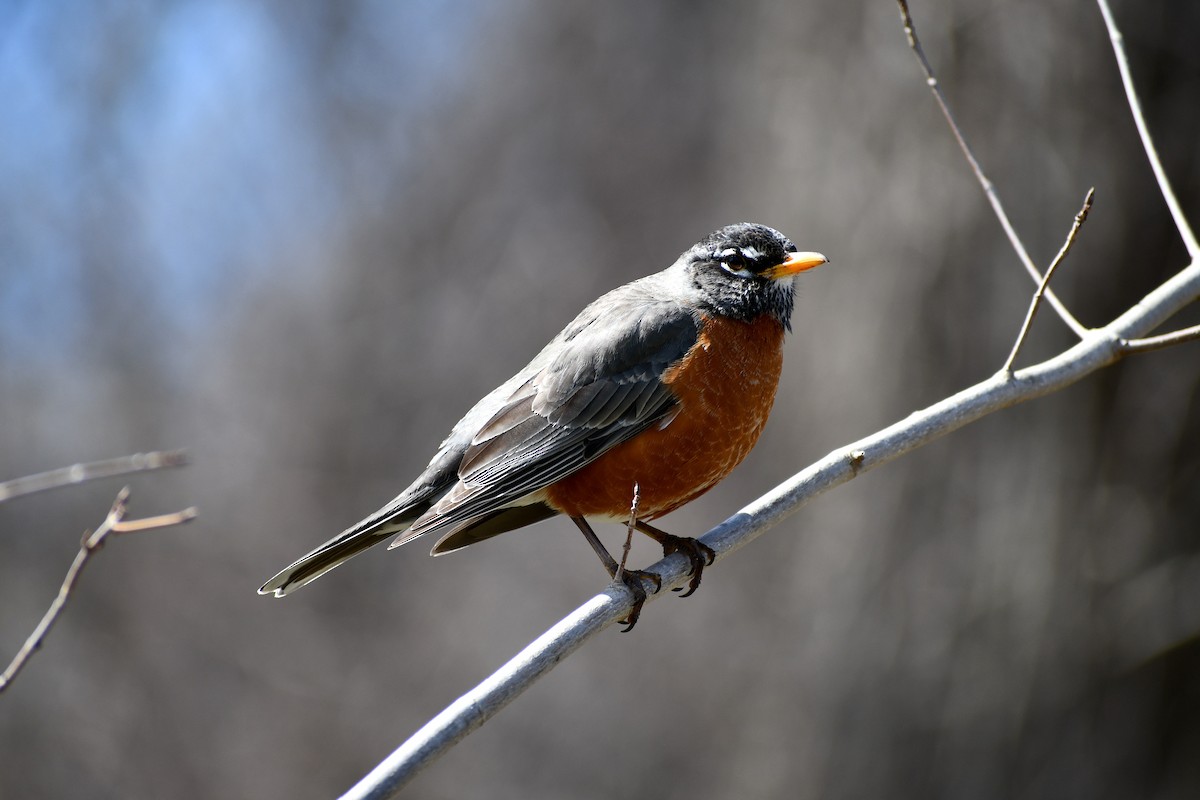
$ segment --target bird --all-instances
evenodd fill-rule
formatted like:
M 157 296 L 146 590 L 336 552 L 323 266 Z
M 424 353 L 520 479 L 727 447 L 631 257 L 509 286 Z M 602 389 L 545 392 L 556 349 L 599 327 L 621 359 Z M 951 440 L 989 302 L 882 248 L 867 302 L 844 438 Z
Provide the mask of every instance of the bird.
M 428 534 L 440 534 L 430 555 L 442 555 L 557 515 L 569 516 L 596 552 L 610 577 L 628 586 L 635 600 L 624 621 L 629 631 L 639 619 L 648 581 L 657 593 L 662 583 L 655 573 L 623 568 L 605 548 L 587 521 L 629 523 L 661 545 L 665 554 L 682 553 L 689 561 L 691 579 L 684 597 L 694 592 L 716 553 L 694 538 L 672 535 L 649 523 L 706 493 L 746 457 L 760 436 L 773 404 L 782 366 L 785 333 L 790 332 L 797 275 L 829 261 L 822 253 L 801 251 L 781 232 L 762 224 L 740 223 L 719 228 L 683 252 L 668 268 L 616 288 L 589 304 L 520 371 L 480 400 L 455 424 L 423 472 L 389 503 L 277 573 L 258 593 L 283 597 L 372 546 L 394 536 L 389 550 Z M 636 515 L 629 519 L 636 492 Z

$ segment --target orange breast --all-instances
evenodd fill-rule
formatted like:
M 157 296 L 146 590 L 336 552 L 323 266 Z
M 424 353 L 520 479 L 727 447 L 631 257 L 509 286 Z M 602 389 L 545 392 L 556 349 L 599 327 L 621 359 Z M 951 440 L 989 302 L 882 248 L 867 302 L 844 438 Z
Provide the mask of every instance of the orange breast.
M 583 469 L 545 489 L 547 502 L 553 509 L 571 516 L 590 516 L 627 519 L 635 482 L 639 488 L 639 518 L 650 520 L 669 512 L 698 497 L 726 476 L 753 449 L 772 408 L 782 364 L 783 327 L 767 316 L 751 323 L 715 317 L 705 319 L 697 344 L 662 376 L 679 400 L 678 412 L 665 427 L 654 427 L 612 449 Z

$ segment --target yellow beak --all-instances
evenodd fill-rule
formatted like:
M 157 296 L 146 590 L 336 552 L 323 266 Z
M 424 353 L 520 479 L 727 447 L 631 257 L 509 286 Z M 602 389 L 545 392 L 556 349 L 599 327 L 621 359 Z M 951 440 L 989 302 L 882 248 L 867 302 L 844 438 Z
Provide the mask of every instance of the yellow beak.
M 820 253 L 814 252 L 794 252 L 788 254 L 787 259 L 780 264 L 763 271 L 761 274 L 773 280 L 787 278 L 829 262 L 829 259 Z

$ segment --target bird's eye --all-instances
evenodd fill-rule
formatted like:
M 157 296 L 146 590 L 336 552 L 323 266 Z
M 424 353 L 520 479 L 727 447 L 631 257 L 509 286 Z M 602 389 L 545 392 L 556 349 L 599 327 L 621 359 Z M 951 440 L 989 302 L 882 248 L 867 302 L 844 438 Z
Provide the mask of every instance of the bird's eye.
M 747 261 L 744 255 L 740 250 L 734 248 L 730 248 L 717 254 L 720 266 L 725 271 L 731 274 L 741 277 L 750 277 L 752 273 L 747 267 Z

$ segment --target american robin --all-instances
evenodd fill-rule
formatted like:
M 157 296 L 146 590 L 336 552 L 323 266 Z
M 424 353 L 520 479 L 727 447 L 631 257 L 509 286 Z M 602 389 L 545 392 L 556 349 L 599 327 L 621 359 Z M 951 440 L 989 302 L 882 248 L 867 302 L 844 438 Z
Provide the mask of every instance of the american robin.
M 782 233 L 762 225 L 741 223 L 714 231 L 685 252 L 668 269 L 617 288 L 590 304 L 523 369 L 476 404 L 453 428 L 423 473 L 391 502 L 280 572 L 258 591 L 281 597 L 396 533 L 392 548 L 434 531 L 442 534 L 430 553 L 438 556 L 561 513 L 573 519 L 614 579 L 619 575 L 637 599 L 626 623 L 632 628 L 646 595 L 642 580 L 659 581 L 652 573 L 620 569 L 585 520 L 628 521 L 636 484 L 638 497 L 635 527 L 659 542 L 665 553 L 684 552 L 692 566 L 688 595 L 698 586 L 704 566 L 712 562 L 714 551 L 695 539 L 671 535 L 647 524 L 707 492 L 745 458 L 759 437 L 772 407 L 782 364 L 782 346 L 794 305 L 794 275 L 827 262 L 820 253 L 800 252 Z

